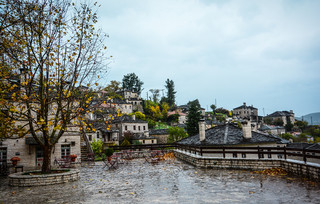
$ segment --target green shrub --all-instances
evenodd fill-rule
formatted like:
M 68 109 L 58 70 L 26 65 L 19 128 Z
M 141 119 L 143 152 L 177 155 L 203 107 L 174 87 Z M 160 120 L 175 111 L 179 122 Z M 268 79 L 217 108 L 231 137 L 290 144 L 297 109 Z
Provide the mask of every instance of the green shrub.
M 112 148 L 108 148 L 105 150 L 105 154 L 107 157 L 111 157 L 113 155 L 114 151 L 114 149 Z
M 103 147 L 103 141 L 101 140 L 97 140 L 93 139 L 92 143 L 91 141 L 91 146 L 93 151 L 95 155 L 100 155 L 102 153 Z

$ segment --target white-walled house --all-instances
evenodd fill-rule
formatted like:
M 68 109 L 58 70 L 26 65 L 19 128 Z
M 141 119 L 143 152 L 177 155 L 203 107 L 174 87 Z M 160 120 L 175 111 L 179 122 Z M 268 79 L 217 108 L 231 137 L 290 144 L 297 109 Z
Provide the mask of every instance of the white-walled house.
M 6 139 L 0 142 L 0 148 L 2 152 L 0 155 L 1 159 L 6 159 L 10 162 L 11 157 L 18 157 L 22 160 L 18 162 L 18 165 L 23 165 L 25 169 L 38 169 L 41 167 L 43 160 L 43 152 L 41 148 L 32 136 L 28 134 L 28 136 L 22 138 L 16 139 Z M 80 132 L 66 132 L 58 141 L 55 145 L 52 151 L 51 160 L 51 165 L 54 165 L 54 161 L 56 158 L 59 159 L 73 154 L 77 155 L 77 158 L 80 162 L 81 158 L 81 147 L 80 149 L 81 137 Z M 4 154 L 6 158 L 3 158 Z
M 136 119 L 134 114 L 132 117 L 128 115 L 123 115 L 123 116 L 115 118 L 111 123 L 111 128 L 119 130 L 119 133 L 120 137 L 123 137 L 125 132 L 129 132 L 133 134 L 137 133 L 141 134 L 141 133 L 145 135 L 145 136 L 149 136 L 149 132 L 148 125 L 147 121 Z

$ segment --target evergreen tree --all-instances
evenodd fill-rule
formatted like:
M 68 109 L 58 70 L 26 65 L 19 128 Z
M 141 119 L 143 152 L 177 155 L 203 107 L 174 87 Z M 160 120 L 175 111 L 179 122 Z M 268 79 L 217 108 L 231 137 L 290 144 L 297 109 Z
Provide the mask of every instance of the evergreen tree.
M 140 96 L 142 89 L 142 85 L 144 84 L 138 77 L 135 73 L 131 73 L 124 76 L 122 82 L 123 86 L 121 87 L 125 90 L 128 90 L 133 92 L 137 92 Z
M 166 80 L 166 84 L 165 86 L 167 89 L 167 102 L 171 108 L 175 103 L 175 97 L 176 91 L 174 91 L 174 84 L 173 80 L 166 79 L 168 80 Z
M 186 126 L 187 124 L 187 132 L 189 136 L 191 136 L 195 135 L 199 133 L 199 128 L 198 123 L 201 118 L 200 105 L 198 100 L 197 99 L 188 103 L 189 107 L 189 111 Z

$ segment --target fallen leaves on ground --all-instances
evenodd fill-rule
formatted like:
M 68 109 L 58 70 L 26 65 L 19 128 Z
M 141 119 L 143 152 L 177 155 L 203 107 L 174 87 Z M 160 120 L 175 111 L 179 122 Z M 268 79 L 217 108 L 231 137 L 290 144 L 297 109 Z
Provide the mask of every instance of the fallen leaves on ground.
M 281 168 L 273 168 L 271 169 L 267 169 L 259 171 L 254 171 L 254 173 L 267 175 L 272 176 L 286 176 L 288 174 L 287 171 L 286 171 Z

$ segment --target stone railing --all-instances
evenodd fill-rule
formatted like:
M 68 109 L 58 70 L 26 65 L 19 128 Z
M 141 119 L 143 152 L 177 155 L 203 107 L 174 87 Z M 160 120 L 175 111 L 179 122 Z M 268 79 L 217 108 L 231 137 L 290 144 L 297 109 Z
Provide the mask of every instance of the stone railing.
M 203 168 L 224 169 L 234 169 L 257 170 L 261 170 L 271 168 L 282 168 L 288 172 L 298 176 L 301 176 L 319 181 L 320 181 L 320 164 L 318 164 L 296 160 L 289 159 L 259 158 L 223 158 L 203 156 L 196 154 L 180 150 L 175 150 L 175 156 L 179 159 L 184 161 L 197 167 Z

